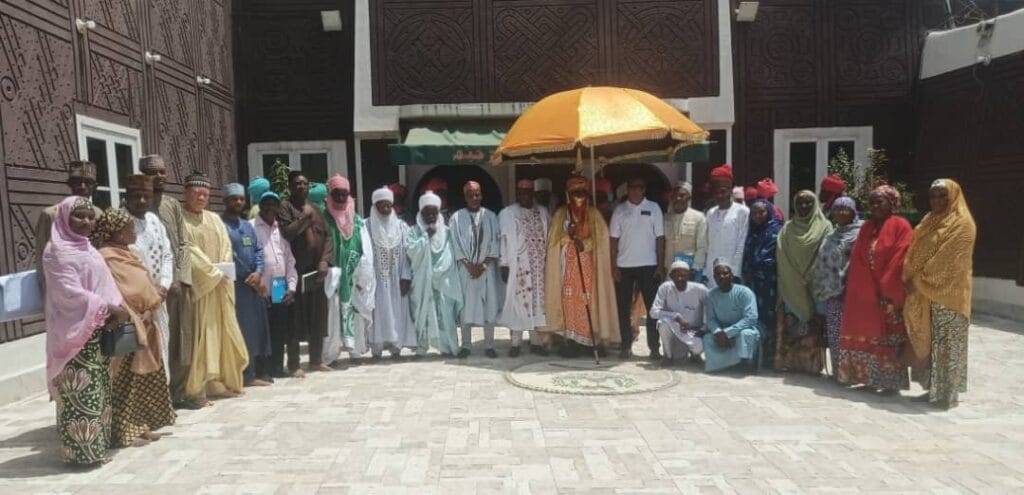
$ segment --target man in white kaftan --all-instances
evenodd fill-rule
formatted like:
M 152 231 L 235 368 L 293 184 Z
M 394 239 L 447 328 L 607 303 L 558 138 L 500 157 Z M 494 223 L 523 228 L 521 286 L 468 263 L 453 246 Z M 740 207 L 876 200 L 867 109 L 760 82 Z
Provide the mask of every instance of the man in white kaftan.
M 452 356 L 458 349 L 457 324 L 463 301 L 463 297 L 452 249 L 451 234 L 440 213 L 441 198 L 428 191 L 420 196 L 416 225 L 406 234 L 405 245 L 412 271 L 411 290 L 410 296 L 417 336 L 417 356 L 425 355 L 431 345 L 437 347 L 443 356 Z
M 701 335 L 704 324 L 704 304 L 708 291 L 706 287 L 697 283 L 689 282 L 691 271 L 689 265 L 684 261 L 675 261 L 670 267 L 669 280 L 663 283 L 659 288 L 649 312 L 652 319 L 656 320 L 663 351 L 663 364 L 669 364 L 675 358 L 684 358 L 688 354 L 694 359 L 698 359 L 703 350 Z
M 366 222 L 371 237 L 376 283 L 372 328 L 369 333 L 369 346 L 374 357 L 380 357 L 386 348 L 394 358 L 400 357 L 401 348 L 417 348 L 417 338 L 409 304 L 412 274 L 404 243 L 409 227 L 394 211 L 394 193 L 387 187 L 382 187 L 372 193 L 373 208 Z
M 174 258 L 171 242 L 165 227 L 158 216 L 149 210 L 154 196 L 153 179 L 145 175 L 133 175 L 126 178 L 126 198 L 125 207 L 133 218 L 136 236 L 136 241 L 130 248 L 141 260 L 157 284 L 165 290 L 170 289 L 174 275 Z M 161 340 L 161 350 L 164 363 L 169 363 L 170 336 L 169 329 L 169 318 L 166 303 L 162 303 L 156 315 L 156 320 Z M 170 366 L 163 366 L 168 380 L 170 379 Z
M 467 207 L 457 211 L 450 221 L 450 228 L 454 257 L 458 267 L 459 280 L 464 297 L 464 304 L 460 319 L 462 334 L 460 358 L 467 358 L 470 354 L 473 325 L 482 325 L 484 329 L 486 355 L 491 358 L 497 358 L 494 348 L 494 327 L 503 302 L 504 290 L 497 269 L 497 263 L 500 256 L 499 225 L 497 215 L 482 206 L 482 192 L 480 184 L 470 180 L 463 188 Z
M 742 278 L 741 267 L 743 263 L 744 249 L 749 226 L 749 208 L 742 204 L 733 203 L 731 194 L 733 181 L 731 166 L 724 165 L 711 170 L 711 188 L 716 205 L 709 210 L 706 217 L 708 246 L 706 256 L 706 260 L 726 259 L 735 269 L 734 276 Z M 705 273 L 708 289 L 716 288 L 714 277 Z
M 534 181 L 527 179 L 517 181 L 516 192 L 518 202 L 503 209 L 498 216 L 501 236 L 499 265 L 502 279 L 506 285 L 504 305 L 498 320 L 500 324 L 508 327 L 511 332 L 511 342 L 510 357 L 517 357 L 520 352 L 520 346 L 523 331 L 530 331 L 530 352 L 544 356 L 548 352 L 543 348 L 539 332 L 534 330 L 546 325 L 544 306 L 545 302 L 545 270 L 548 226 L 550 221 L 549 212 L 544 206 L 536 204 L 534 197 Z

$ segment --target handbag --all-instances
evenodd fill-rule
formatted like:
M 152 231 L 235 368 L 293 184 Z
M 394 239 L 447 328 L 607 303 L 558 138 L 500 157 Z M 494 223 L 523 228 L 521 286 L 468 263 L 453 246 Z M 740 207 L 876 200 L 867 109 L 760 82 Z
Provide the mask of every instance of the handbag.
M 109 329 L 102 334 L 100 341 L 101 350 L 102 354 L 108 357 L 116 357 L 125 355 L 139 350 L 142 348 L 138 341 L 137 328 L 130 320 L 114 328 Z

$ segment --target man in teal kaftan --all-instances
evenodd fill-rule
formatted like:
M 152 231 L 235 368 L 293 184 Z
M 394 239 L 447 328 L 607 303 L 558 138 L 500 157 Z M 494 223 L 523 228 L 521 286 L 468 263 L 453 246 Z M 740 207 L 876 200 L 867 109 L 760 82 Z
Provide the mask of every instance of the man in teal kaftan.
M 705 305 L 705 322 L 707 330 L 703 337 L 703 344 L 705 355 L 705 372 L 711 372 L 727 369 L 743 362 L 753 365 L 753 359 L 757 357 L 763 328 L 758 318 L 756 298 L 751 290 L 744 286 L 734 284 L 732 269 L 727 260 L 720 258 L 714 262 L 714 276 L 717 286 L 708 293 Z
M 459 316 L 463 303 L 463 296 L 456 268 L 449 231 L 440 215 L 441 200 L 438 196 L 428 191 L 420 197 L 417 224 L 410 230 L 406 239 L 406 248 L 412 269 L 411 298 L 417 336 L 417 355 L 425 355 L 430 345 L 436 346 L 443 355 L 452 356 L 459 350 L 457 330 Z

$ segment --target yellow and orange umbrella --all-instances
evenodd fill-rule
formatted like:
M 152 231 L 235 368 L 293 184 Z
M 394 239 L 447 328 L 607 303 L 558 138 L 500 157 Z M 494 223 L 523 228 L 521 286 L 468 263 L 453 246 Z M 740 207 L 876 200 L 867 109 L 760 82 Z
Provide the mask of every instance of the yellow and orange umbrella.
M 576 163 L 578 169 L 582 164 L 581 156 L 588 155 L 602 165 L 645 156 L 671 157 L 682 147 L 706 142 L 708 133 L 666 102 L 646 92 L 626 88 L 608 87 L 588 87 L 553 94 L 537 102 L 518 118 L 492 156 L 491 163 L 497 165 L 554 163 Z

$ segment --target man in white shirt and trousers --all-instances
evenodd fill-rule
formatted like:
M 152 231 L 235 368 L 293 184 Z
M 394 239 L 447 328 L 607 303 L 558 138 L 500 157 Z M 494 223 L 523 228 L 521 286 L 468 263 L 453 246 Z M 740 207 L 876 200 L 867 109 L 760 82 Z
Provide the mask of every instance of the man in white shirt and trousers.
M 630 320 L 634 291 L 638 288 L 643 298 L 644 307 L 649 308 L 653 301 L 658 286 L 664 279 L 664 269 L 660 262 L 664 257 L 665 244 L 663 215 L 659 205 L 645 198 L 646 184 L 643 179 L 633 178 L 628 181 L 627 200 L 617 206 L 613 213 L 609 230 L 611 259 L 613 267 L 613 276 L 617 284 L 616 291 L 621 342 L 620 359 L 630 358 L 633 338 Z M 651 359 L 660 359 L 659 338 L 655 328 L 655 321 L 648 316 L 647 323 L 647 340 Z
M 663 352 L 663 365 L 669 365 L 675 358 L 685 358 L 688 354 L 692 360 L 699 362 L 703 348 L 702 337 L 704 314 L 704 305 L 708 290 L 704 285 L 688 281 L 691 274 L 689 265 L 683 260 L 672 262 L 669 274 L 670 279 L 662 284 L 659 288 L 649 312 L 650 317 L 657 320 L 657 327 Z
M 708 246 L 706 256 L 706 260 L 727 259 L 733 268 L 735 277 L 741 278 L 745 244 L 749 226 L 749 208 L 745 205 L 732 202 L 733 175 L 731 165 L 725 164 L 712 170 L 710 174 L 711 191 L 716 203 L 707 213 L 706 218 Z M 705 273 L 706 284 L 709 290 L 717 287 L 712 274 Z

